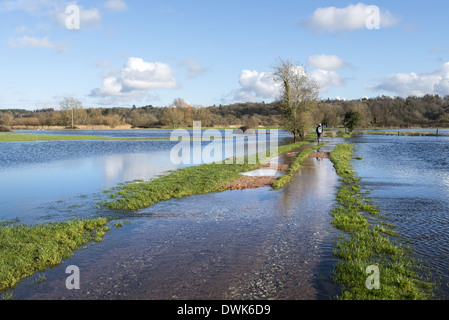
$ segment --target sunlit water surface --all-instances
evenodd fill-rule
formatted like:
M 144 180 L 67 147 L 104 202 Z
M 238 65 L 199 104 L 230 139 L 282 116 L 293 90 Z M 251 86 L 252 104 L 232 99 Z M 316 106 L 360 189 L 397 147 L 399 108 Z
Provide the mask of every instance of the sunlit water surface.
M 396 226 L 405 244 L 410 245 L 416 258 L 424 267 L 424 273 L 430 273 L 439 286 L 438 297 L 445 299 L 449 298 L 449 155 L 449 137 L 363 136 L 355 139 L 357 155 L 362 157 L 363 161 L 355 161 L 354 166 L 366 187 L 371 190 L 371 196 Z
M 142 178 L 146 179 L 174 168 L 169 162 L 168 153 L 174 144 L 169 142 L 129 141 L 13 143 L 2 147 L 9 155 L 2 158 L 3 163 L 9 163 L 1 171 L 2 177 L 7 177 L 8 187 L 1 187 L 7 195 L 0 204 L 9 217 L 19 216 L 21 221 L 51 221 L 77 216 L 106 215 L 124 223 L 120 228 L 112 227 L 102 242 L 75 252 L 75 256 L 56 268 L 44 272 L 46 281 L 31 284 L 38 274 L 24 281 L 14 290 L 14 299 L 325 299 L 330 299 L 340 291 L 331 281 L 330 275 L 337 261 L 332 252 L 337 232 L 330 224 L 330 211 L 335 204 L 335 193 L 339 182 L 330 160 L 307 159 L 305 166 L 287 187 L 274 192 L 268 188 L 207 194 L 166 201 L 136 212 L 110 212 L 106 210 L 96 210 L 92 203 L 95 197 L 91 194 L 127 180 Z M 68 290 L 64 284 L 68 276 L 65 272 L 68 265 L 78 265 L 81 276 L 81 290 Z M 340 139 L 336 139 L 322 151 L 329 151 Z

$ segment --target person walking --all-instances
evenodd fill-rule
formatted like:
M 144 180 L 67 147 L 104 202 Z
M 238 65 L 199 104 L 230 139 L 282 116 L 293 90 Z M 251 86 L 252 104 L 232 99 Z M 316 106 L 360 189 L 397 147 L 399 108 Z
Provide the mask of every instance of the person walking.
M 319 146 L 320 142 L 323 132 L 323 127 L 321 123 L 320 123 L 317 128 L 316 130 L 317 136 L 318 144 Z

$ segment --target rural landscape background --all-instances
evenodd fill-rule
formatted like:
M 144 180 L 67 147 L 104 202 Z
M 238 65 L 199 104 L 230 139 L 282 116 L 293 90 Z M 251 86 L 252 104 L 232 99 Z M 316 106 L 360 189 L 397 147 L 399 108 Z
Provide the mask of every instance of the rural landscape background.
M 129 128 L 159 128 L 164 127 L 175 128 L 192 126 L 193 121 L 201 121 L 204 127 L 246 126 L 251 127 L 280 127 L 282 123 L 282 112 L 280 108 L 280 102 L 264 103 L 243 103 L 205 107 L 199 106 L 191 106 L 181 98 L 176 98 L 169 107 L 141 106 L 103 108 L 83 108 L 81 103 L 74 111 L 74 127 L 93 128 L 100 126 L 112 129 L 125 126 Z M 331 127 L 343 126 L 346 113 L 350 111 L 357 111 L 361 117 L 359 126 L 363 128 L 413 128 L 426 127 L 445 128 L 449 127 L 449 96 L 441 97 L 437 95 L 426 95 L 422 97 L 392 98 L 385 96 L 375 98 L 346 101 L 329 99 L 320 102 L 314 113 L 315 123 L 322 123 Z M 32 111 L 21 109 L 6 109 L 0 110 L 0 125 L 24 129 L 41 129 L 60 126 L 71 129 L 72 122 L 71 109 L 65 110 L 57 110 L 50 108 Z
M 0 0 L 0 169 L 0 297 L 4 300 L 142 300 L 173 301 L 169 312 L 174 315 L 210 315 L 206 305 L 196 309 L 183 302 L 219 301 L 260 302 L 261 312 L 275 316 L 281 307 L 269 301 L 288 301 L 293 308 L 299 300 L 444 300 L 449 299 L 449 64 L 447 4 L 436 1 L 376 1 L 372 3 L 339 1 L 150 1 L 116 0 L 73 1 L 57 0 Z

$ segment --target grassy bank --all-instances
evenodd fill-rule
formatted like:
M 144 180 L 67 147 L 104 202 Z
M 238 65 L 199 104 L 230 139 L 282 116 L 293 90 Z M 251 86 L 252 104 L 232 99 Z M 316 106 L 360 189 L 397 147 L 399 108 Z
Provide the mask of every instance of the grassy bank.
M 36 273 L 58 265 L 63 260 L 71 257 L 76 249 L 93 241 L 98 242 L 102 241 L 104 235 L 107 230 L 106 223 L 106 219 L 98 218 L 100 219 L 78 220 L 66 222 L 47 224 L 43 224 L 35 226 L 17 225 L 4 222 L 0 223 L 0 291 L 8 290 L 14 287 L 19 281 Z
M 0 142 L 22 142 L 45 141 L 69 141 L 92 140 L 120 141 L 126 140 L 129 141 L 129 140 L 134 141 L 171 140 L 168 138 L 120 138 L 108 137 L 94 136 L 72 135 L 49 135 L 45 134 L 41 135 L 28 134 L 6 133 L 0 133 Z
M 351 162 L 353 154 L 353 144 L 344 143 L 337 146 L 331 154 L 330 157 L 342 182 L 337 195 L 338 206 L 332 212 L 334 226 L 348 235 L 340 240 L 334 253 L 340 260 L 333 273 L 334 281 L 343 287 L 343 293 L 336 298 L 347 300 L 376 300 L 380 299 L 393 300 L 424 300 L 431 298 L 431 285 L 420 278 L 415 271 L 417 267 L 409 255 L 409 250 L 401 245 L 397 240 L 398 235 L 393 226 L 379 212 L 377 207 L 370 201 L 366 199 L 367 193 L 362 191 L 360 185 L 360 180 L 356 175 L 351 166 Z M 370 274 L 366 272 L 369 266 L 377 266 L 379 270 L 380 289 L 368 289 L 366 283 Z
M 263 163 L 258 155 L 257 159 L 249 159 L 245 156 L 242 162 L 234 159 L 232 164 L 221 162 L 183 168 L 150 181 L 136 181 L 120 185 L 104 192 L 109 194 L 110 199 L 102 203 L 102 205 L 114 210 L 136 210 L 148 207 L 161 201 L 199 194 L 218 192 L 225 190 L 229 183 L 241 177 L 240 173 L 250 171 L 260 167 Z M 299 142 L 283 146 L 278 147 L 278 153 L 270 155 L 271 157 L 294 150 L 310 142 Z

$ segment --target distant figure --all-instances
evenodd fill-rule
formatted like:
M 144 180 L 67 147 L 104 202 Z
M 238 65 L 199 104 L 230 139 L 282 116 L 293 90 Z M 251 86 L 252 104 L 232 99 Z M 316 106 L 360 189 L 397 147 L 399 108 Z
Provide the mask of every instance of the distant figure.
M 322 124 L 319 124 L 316 130 L 317 136 L 318 144 L 320 144 L 321 137 L 323 133 L 323 129 Z

